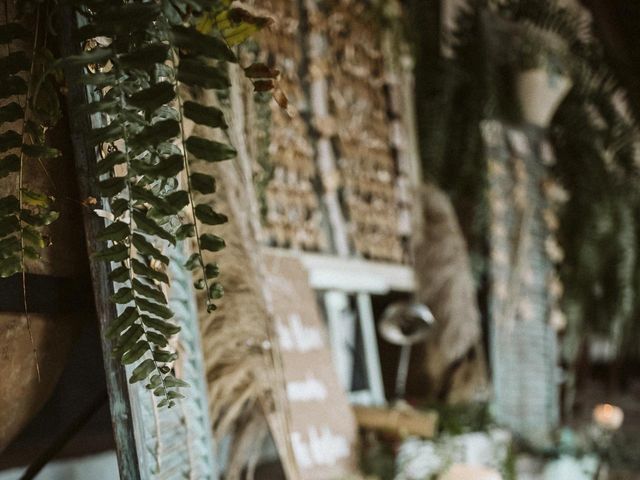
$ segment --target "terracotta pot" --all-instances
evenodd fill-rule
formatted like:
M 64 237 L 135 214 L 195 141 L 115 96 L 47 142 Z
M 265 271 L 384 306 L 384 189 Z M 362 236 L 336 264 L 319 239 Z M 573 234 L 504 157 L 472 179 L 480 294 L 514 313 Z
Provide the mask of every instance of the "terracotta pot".
M 73 156 L 66 154 L 60 158 L 39 162 L 30 158 L 23 161 L 23 183 L 26 188 L 56 197 L 56 208 L 60 213 L 60 219 L 43 232 L 53 244 L 43 250 L 41 260 L 26 262 L 27 295 L 29 315 L 33 344 L 30 339 L 22 298 L 22 274 L 17 274 L 7 279 L 0 279 L 0 453 L 40 409 L 52 393 L 66 362 L 72 344 L 77 335 L 83 316 L 78 314 L 85 304 L 75 292 L 78 275 L 85 271 L 86 253 L 83 240 L 80 205 L 78 201 Z M 69 135 L 65 128 L 56 127 L 48 133 L 52 143 L 64 152 L 68 152 Z M 10 194 L 17 195 L 17 173 L 0 180 L 0 197 Z M 5 12 L 7 6 L 10 20 L 14 18 L 14 1 L 0 0 L 0 24 L 6 23 Z M 0 125 L 0 134 L 10 130 L 22 132 L 22 121 Z M 31 51 L 31 46 L 23 42 L 13 42 L 10 48 Z M 13 97 L 0 102 L 0 107 L 14 100 L 24 105 L 24 97 Z M 38 377 L 33 346 L 37 351 L 40 379 Z M 84 291 L 90 289 L 90 285 L 84 285 Z M 9 151 L 1 154 L 18 153 Z M 67 123 L 64 119 L 59 124 Z
M 518 72 L 515 79 L 516 93 L 520 104 L 523 120 L 528 123 L 544 128 L 548 127 L 555 112 L 561 102 L 570 90 L 572 83 L 570 77 L 555 73 L 551 73 L 541 68 L 537 68 Z

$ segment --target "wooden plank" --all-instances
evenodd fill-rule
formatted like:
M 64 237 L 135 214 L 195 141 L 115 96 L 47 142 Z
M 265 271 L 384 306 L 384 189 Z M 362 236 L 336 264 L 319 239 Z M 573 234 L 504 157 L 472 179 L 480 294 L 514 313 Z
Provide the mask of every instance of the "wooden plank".
M 413 435 L 428 438 L 435 436 L 437 428 L 438 418 L 438 414 L 433 411 L 429 411 L 425 412 L 416 410 L 410 407 L 396 407 L 390 408 L 355 405 L 353 409 L 356 416 L 356 420 L 361 428 L 392 433 L 400 436 Z
M 122 365 L 110 355 L 114 344 L 104 336 L 104 332 L 106 328 L 115 317 L 116 309 L 109 299 L 113 292 L 113 285 L 108 278 L 109 268 L 105 263 L 91 259 L 90 263 L 94 297 L 99 323 L 111 414 L 120 474 L 121 478 L 129 480 L 140 480 L 140 474 L 126 374 Z M 71 80 L 80 76 L 80 70 L 66 67 L 65 73 L 68 91 L 66 96 L 67 112 L 75 161 L 80 197 L 84 199 L 91 197 L 100 198 L 97 188 L 97 183 L 92 180 L 97 178 L 95 149 L 87 141 L 87 133 L 90 128 L 89 118 L 78 111 L 78 107 L 87 103 L 87 91 L 83 84 Z M 77 25 L 76 17 L 70 6 L 61 6 L 58 20 L 59 46 L 61 55 L 65 56 L 79 53 L 79 46 L 74 41 Z M 104 225 L 103 220 L 86 207 L 83 214 L 87 250 L 90 255 L 99 249 L 99 243 L 96 239 L 96 234 Z
M 337 256 L 294 251 L 277 248 L 270 248 L 266 250 L 272 254 L 298 257 L 302 262 L 309 272 L 309 278 L 312 288 L 319 290 L 338 290 L 350 293 L 365 292 L 371 294 L 386 294 L 391 291 L 406 292 L 413 292 L 415 288 L 415 277 L 413 269 L 409 266 L 385 262 L 374 261 L 357 258 L 346 258 Z

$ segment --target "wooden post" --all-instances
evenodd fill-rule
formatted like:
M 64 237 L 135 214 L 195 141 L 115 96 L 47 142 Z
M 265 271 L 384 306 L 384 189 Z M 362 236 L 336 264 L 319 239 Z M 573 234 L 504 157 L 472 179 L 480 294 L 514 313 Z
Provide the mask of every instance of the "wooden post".
M 104 332 L 116 315 L 115 305 L 110 302 L 109 298 L 113 293 L 113 284 L 108 278 L 109 269 L 104 262 L 90 260 L 93 289 L 100 330 L 110 407 L 120 475 L 122 479 L 137 480 L 141 478 L 134 432 L 132 412 L 129 397 L 127 380 L 124 368 L 111 354 L 113 342 L 105 337 Z M 68 91 L 66 98 L 68 119 L 78 179 L 80 199 L 86 199 L 90 197 L 101 198 L 97 188 L 96 155 L 94 147 L 87 142 L 87 135 L 91 127 L 89 118 L 79 111 L 79 107 L 87 103 L 87 92 L 83 83 L 71 81 L 80 75 L 78 69 L 67 67 L 65 71 Z M 77 21 L 71 6 L 61 6 L 58 21 L 59 43 L 60 55 L 65 56 L 78 53 L 79 49 L 74 40 L 77 27 Z M 83 210 L 83 219 L 87 249 L 90 255 L 99 250 L 99 243 L 96 238 L 97 233 L 103 226 L 103 220 L 87 208 Z

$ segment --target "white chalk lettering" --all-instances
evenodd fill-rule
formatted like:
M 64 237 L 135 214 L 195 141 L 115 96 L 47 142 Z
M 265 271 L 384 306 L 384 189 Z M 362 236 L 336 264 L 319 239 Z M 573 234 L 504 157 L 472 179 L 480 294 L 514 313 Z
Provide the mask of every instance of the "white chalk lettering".
M 290 401 L 324 401 L 328 396 L 327 390 L 324 384 L 316 378 L 311 373 L 307 373 L 306 379 L 303 381 L 293 381 L 287 382 L 287 396 Z
M 311 468 L 315 466 L 326 465 L 334 465 L 338 460 L 346 458 L 350 455 L 350 450 L 348 440 L 343 436 L 334 434 L 329 427 L 325 426 L 320 429 L 312 426 L 307 429 L 307 433 L 308 441 L 304 440 L 303 435 L 299 432 L 292 432 L 291 437 L 295 456 L 299 466 L 303 469 Z
M 296 351 L 304 353 L 314 350 L 320 349 L 324 347 L 322 335 L 319 328 L 306 326 L 303 323 L 299 314 L 295 313 L 289 315 L 285 323 L 279 318 L 276 323 L 276 327 L 281 347 L 284 351 Z

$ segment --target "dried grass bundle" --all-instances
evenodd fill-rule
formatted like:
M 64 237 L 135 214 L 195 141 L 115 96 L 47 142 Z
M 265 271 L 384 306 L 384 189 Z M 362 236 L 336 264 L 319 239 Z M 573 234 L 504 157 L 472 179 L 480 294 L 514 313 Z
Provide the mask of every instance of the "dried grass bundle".
M 272 347 L 273 343 L 268 323 L 270 318 L 259 282 L 259 272 L 256 267 L 259 251 L 254 241 L 241 226 L 247 222 L 247 209 L 243 209 L 242 187 L 237 173 L 232 171 L 233 165 L 217 167 L 216 177 L 220 182 L 215 209 L 228 215 L 230 220 L 223 228 L 215 230 L 226 240 L 227 246 L 223 252 L 205 261 L 217 260 L 221 270 L 220 282 L 224 285 L 225 295 L 218 305 L 218 310 L 211 314 L 202 314 L 201 325 L 209 398 L 210 412 L 215 437 L 219 440 L 230 434 L 234 437 L 226 479 L 233 480 L 239 478 L 243 469 L 260 449 L 268 434 L 267 415 L 278 415 L 276 407 L 280 402 L 273 397 L 281 395 L 278 386 L 283 384 L 274 366 Z M 204 307 L 204 294 L 200 301 Z M 200 312 L 206 312 L 206 308 L 200 308 Z
M 225 238 L 227 246 L 221 253 L 204 252 L 205 262 L 218 262 L 221 272 L 219 281 L 224 286 L 225 294 L 216 311 L 209 314 L 202 308 L 200 322 L 209 397 L 209 410 L 215 437 L 219 440 L 230 434 L 232 445 L 226 476 L 227 480 L 238 480 L 246 469 L 246 478 L 251 478 L 262 446 L 269 433 L 269 427 L 279 450 L 288 478 L 296 479 L 295 464 L 289 441 L 286 397 L 277 342 L 272 327 L 267 292 L 264 287 L 260 253 L 256 232 L 255 207 L 251 201 L 251 178 L 240 167 L 246 160 L 246 141 L 243 136 L 243 119 L 238 92 L 232 92 L 232 110 L 234 118 L 229 131 L 232 142 L 239 152 L 238 160 L 220 165 L 204 167 L 217 178 L 218 187 L 214 198 L 215 210 L 228 216 L 229 222 L 210 231 Z M 211 132 L 201 131 L 198 135 L 212 137 Z M 204 294 L 199 296 L 200 307 L 204 307 Z M 211 104 L 216 104 L 215 98 L 210 98 Z
M 481 339 L 480 316 L 466 243 L 459 225 L 455 211 L 447 195 L 434 185 L 426 184 L 421 190 L 422 230 L 419 242 L 415 250 L 415 263 L 418 284 L 417 295 L 419 300 L 429 306 L 436 319 L 436 330 L 427 341 L 423 370 L 428 375 L 431 389 L 438 397 L 459 400 L 471 400 L 467 397 L 475 390 L 483 390 L 487 383 Z M 462 395 L 453 391 L 456 386 L 469 392 Z M 465 382 L 456 381 L 456 371 L 465 378 Z M 473 378 L 467 378 L 470 371 Z

